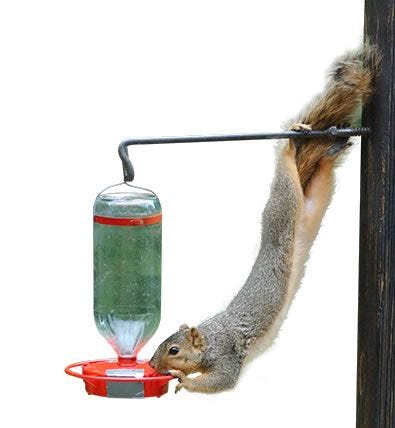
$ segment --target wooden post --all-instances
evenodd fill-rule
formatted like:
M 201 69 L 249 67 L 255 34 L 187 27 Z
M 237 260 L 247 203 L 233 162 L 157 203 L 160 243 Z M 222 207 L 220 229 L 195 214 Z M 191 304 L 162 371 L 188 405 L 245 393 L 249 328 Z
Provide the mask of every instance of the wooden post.
M 373 43 L 377 44 L 383 53 L 382 70 L 377 80 L 375 94 L 371 103 L 364 112 L 364 125 L 371 127 L 372 132 L 370 137 L 365 137 L 362 142 L 361 167 L 360 242 L 358 344 L 357 413 L 357 428 L 395 428 L 395 422 L 395 48 L 394 44 L 395 30 L 395 0 L 365 0 L 365 36 Z

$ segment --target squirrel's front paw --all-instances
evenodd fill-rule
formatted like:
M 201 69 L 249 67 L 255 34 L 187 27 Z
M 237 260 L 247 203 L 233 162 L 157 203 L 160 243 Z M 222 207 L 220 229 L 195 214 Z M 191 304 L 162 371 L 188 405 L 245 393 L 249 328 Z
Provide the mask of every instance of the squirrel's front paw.
M 179 370 L 169 370 L 169 374 L 173 376 L 174 377 L 178 378 L 178 383 L 175 389 L 175 393 L 177 393 L 184 387 L 183 382 L 186 378 L 186 375 L 182 372 Z
M 291 131 L 310 131 L 312 130 L 312 126 L 308 124 L 300 123 L 293 123 L 290 128 Z

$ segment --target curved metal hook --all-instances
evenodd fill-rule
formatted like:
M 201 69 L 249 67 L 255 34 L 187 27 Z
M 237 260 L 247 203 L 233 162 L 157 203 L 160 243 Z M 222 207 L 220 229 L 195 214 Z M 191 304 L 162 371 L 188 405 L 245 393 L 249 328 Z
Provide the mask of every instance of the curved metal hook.
M 134 169 L 129 157 L 127 145 L 133 144 L 130 140 L 126 140 L 122 142 L 121 142 L 119 146 L 118 147 L 118 153 L 120 157 L 122 162 L 123 168 L 124 181 L 133 181 L 134 177 Z

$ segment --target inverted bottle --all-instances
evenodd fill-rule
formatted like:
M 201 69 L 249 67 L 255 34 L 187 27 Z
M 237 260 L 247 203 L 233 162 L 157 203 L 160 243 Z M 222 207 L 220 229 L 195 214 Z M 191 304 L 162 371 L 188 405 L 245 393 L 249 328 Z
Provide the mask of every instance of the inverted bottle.
M 158 198 L 153 192 L 123 183 L 106 189 L 97 196 L 94 206 L 94 315 L 97 328 L 121 358 L 135 358 L 140 349 L 154 334 L 160 322 L 161 302 L 161 206 Z

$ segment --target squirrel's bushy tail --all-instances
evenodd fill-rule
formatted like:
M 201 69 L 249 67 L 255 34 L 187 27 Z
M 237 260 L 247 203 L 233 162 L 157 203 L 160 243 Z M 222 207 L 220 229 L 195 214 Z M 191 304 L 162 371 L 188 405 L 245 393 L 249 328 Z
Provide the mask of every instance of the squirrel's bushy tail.
M 350 52 L 336 60 L 329 72 L 329 80 L 323 92 L 312 100 L 293 122 L 301 123 L 310 125 L 313 130 L 322 130 L 332 126 L 352 125 L 356 126 L 361 106 L 367 102 L 372 94 L 374 78 L 379 69 L 381 57 L 376 47 L 366 43 L 363 47 L 356 51 Z M 332 143 L 324 139 L 319 139 L 302 143 L 296 139 L 295 143 L 297 148 L 297 165 L 303 190 L 312 176 L 319 160 L 326 154 Z

